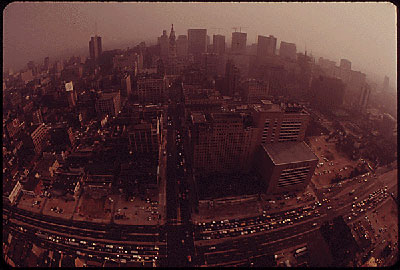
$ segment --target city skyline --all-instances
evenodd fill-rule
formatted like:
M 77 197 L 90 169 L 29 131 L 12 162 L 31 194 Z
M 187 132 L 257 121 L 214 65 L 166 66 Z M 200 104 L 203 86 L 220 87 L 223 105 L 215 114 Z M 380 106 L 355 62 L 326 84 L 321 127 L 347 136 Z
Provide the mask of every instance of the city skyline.
M 295 43 L 299 52 L 307 51 L 318 57 L 329 58 L 338 64 L 341 58 L 349 59 L 352 63 L 353 69 L 377 76 L 376 81 L 381 84 L 385 75 L 390 77 L 390 85 L 396 87 L 396 19 L 394 6 L 389 3 L 265 3 L 200 3 L 196 4 L 176 3 L 28 3 L 14 2 L 4 9 L 3 25 L 4 29 L 3 40 L 3 68 L 10 68 L 16 70 L 25 66 L 28 61 L 42 59 L 47 56 L 53 59 L 64 53 L 81 52 L 86 46 L 89 36 L 94 36 L 95 32 L 103 38 L 104 50 L 113 49 L 124 44 L 135 45 L 142 41 L 155 44 L 156 38 L 173 23 L 177 35 L 186 34 L 189 28 L 205 28 L 211 39 L 213 34 L 223 34 L 226 38 L 226 43 L 229 47 L 234 26 L 247 34 L 247 46 L 257 42 L 257 35 L 275 35 L 278 45 L 282 41 Z M 284 17 L 291 17 L 290 23 L 285 23 Z M 373 67 L 377 63 L 381 63 L 378 69 Z M 24 16 L 25 21 L 19 21 L 20 16 Z M 29 38 L 29 44 L 22 41 Z M 246 12 L 252 16 L 243 16 Z M 140 24 L 146 27 L 135 27 Z M 84 55 L 89 54 L 85 49 Z M 327 11 L 331 15 L 326 17 Z M 140 15 L 136 10 L 141 10 Z M 192 12 L 195 8 L 197 13 Z

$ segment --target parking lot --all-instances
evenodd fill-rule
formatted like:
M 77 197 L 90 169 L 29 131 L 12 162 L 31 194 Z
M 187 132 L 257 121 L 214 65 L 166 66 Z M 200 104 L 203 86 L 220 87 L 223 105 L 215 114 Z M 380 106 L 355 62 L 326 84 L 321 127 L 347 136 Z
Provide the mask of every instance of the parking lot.
M 133 201 L 127 201 L 121 197 L 116 200 L 114 215 L 114 222 L 117 224 L 143 225 L 154 225 L 158 223 L 159 219 L 158 202 L 154 200 L 144 200 L 144 201 L 139 198 L 134 198 Z
M 55 217 L 61 217 L 67 219 L 69 219 L 73 217 L 75 207 L 78 202 L 74 200 L 71 200 L 67 201 L 61 197 L 57 198 L 55 197 L 50 197 L 52 198 L 48 198 L 43 210 L 43 214 Z
M 317 187 L 322 187 L 331 184 L 331 180 L 335 177 L 336 173 L 342 175 L 342 179 L 346 179 L 350 174 L 353 168 L 357 166 L 357 161 L 353 161 L 349 159 L 343 154 L 336 152 L 335 142 L 326 142 L 325 139 L 329 136 L 324 135 L 322 136 L 310 137 L 310 142 L 312 151 L 316 154 L 319 159 L 319 163 L 312 178 L 312 180 Z
M 40 196 L 32 196 L 24 194 L 23 194 L 20 199 L 18 205 L 19 208 L 26 210 L 31 211 L 35 213 L 40 213 L 45 203 L 45 198 L 41 198 Z

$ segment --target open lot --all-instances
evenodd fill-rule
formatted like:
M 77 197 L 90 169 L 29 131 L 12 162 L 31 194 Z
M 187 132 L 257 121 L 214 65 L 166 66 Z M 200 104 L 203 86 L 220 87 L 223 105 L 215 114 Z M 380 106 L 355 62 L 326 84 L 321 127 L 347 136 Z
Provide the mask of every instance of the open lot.
M 19 208 L 36 213 L 40 213 L 45 203 L 45 199 L 44 197 L 42 198 L 39 196 L 32 196 L 24 194 L 23 194 L 20 199 L 18 205 Z M 36 205 L 35 202 L 35 201 L 37 201 Z
M 326 142 L 325 139 L 329 136 L 324 135 L 322 136 L 310 137 L 310 142 L 312 151 L 316 154 L 319 159 L 321 166 L 316 168 L 315 172 L 312 178 L 313 183 L 318 187 L 322 187 L 331 184 L 331 180 L 335 177 L 336 173 L 342 175 L 342 178 L 345 179 L 349 176 L 353 168 L 357 166 L 357 161 L 353 161 L 349 159 L 343 154 L 336 151 L 335 143 L 331 142 Z
M 73 217 L 74 220 L 87 221 L 99 222 L 103 223 L 107 223 L 111 221 L 112 203 L 107 196 L 102 196 L 99 198 L 93 198 L 89 192 L 84 192 L 80 198 L 78 204 L 78 208 Z
M 55 198 L 57 197 L 51 197 L 53 198 L 48 198 L 43 210 L 43 214 L 46 215 L 68 219 L 72 218 L 76 205 L 78 202 L 74 200 L 65 200 L 65 198 L 61 197 Z M 57 208 L 56 210 L 54 209 Z
M 115 203 L 114 220 L 116 224 L 144 225 L 155 225 L 159 222 L 158 215 L 159 215 L 158 210 L 158 203 L 156 204 L 154 200 L 148 202 L 144 201 L 139 198 L 134 198 L 133 202 L 131 201 L 127 201 L 123 198 L 118 198 Z M 119 219 L 116 215 L 120 215 L 126 217 Z

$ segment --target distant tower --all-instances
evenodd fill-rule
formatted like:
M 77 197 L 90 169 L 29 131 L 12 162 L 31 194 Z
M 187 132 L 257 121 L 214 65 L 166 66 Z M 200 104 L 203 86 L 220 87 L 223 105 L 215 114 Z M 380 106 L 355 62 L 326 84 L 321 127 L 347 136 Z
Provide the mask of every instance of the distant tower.
M 389 78 L 390 77 L 386 76 L 384 78 L 382 91 L 385 92 L 387 92 L 389 88 Z
M 89 48 L 90 58 L 93 60 L 98 60 L 102 53 L 102 44 L 101 37 L 95 35 L 95 37 L 91 37 L 91 39 L 89 42 Z
M 177 54 L 177 50 L 176 41 L 175 32 L 173 28 L 173 23 L 171 29 L 171 30 L 169 38 L 169 56 L 175 57 Z

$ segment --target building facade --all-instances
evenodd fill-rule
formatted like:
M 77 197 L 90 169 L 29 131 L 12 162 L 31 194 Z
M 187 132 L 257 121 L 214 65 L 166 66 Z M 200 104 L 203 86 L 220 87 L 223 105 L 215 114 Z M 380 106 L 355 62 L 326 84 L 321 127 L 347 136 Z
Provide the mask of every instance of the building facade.
M 238 54 L 245 54 L 246 52 L 247 33 L 235 32 L 232 33 L 232 34 L 231 53 Z
M 221 35 L 213 35 L 213 52 L 220 55 L 223 55 L 225 52 L 226 45 L 225 44 L 225 36 Z
M 167 81 L 165 76 L 160 77 L 155 75 L 150 76 L 148 75 L 144 75 L 137 78 L 137 94 L 139 102 L 144 103 L 154 103 L 152 104 L 160 103 L 164 101 L 167 95 Z
M 260 58 L 265 58 L 265 56 L 275 55 L 277 40 L 274 36 L 270 35 L 269 37 L 259 35 L 258 37 L 257 52 L 257 56 Z
M 303 142 L 283 142 L 285 143 L 269 144 L 262 144 L 257 151 L 255 160 L 257 171 L 263 182 L 265 188 L 265 192 L 269 194 L 276 194 L 286 192 L 301 191 L 305 189 L 310 182 L 318 161 L 318 159 L 308 146 Z
M 201 55 L 207 51 L 207 30 L 205 29 L 188 29 L 188 53 L 191 54 L 196 57 L 201 57 Z
M 96 60 L 101 56 L 102 52 L 102 44 L 101 37 L 95 35 L 95 37 L 91 37 L 91 39 L 89 42 L 89 51 L 90 57 L 92 60 Z
M 279 54 L 283 59 L 296 60 L 296 44 L 292 43 L 289 43 L 282 41 L 281 40 Z
M 266 144 L 295 141 L 299 142 L 304 140 L 307 127 L 310 120 L 310 116 L 303 108 L 293 104 L 282 104 L 280 105 L 271 103 L 270 101 L 262 100 L 261 104 L 253 105 L 253 116 L 255 124 L 258 128 L 257 144 Z

